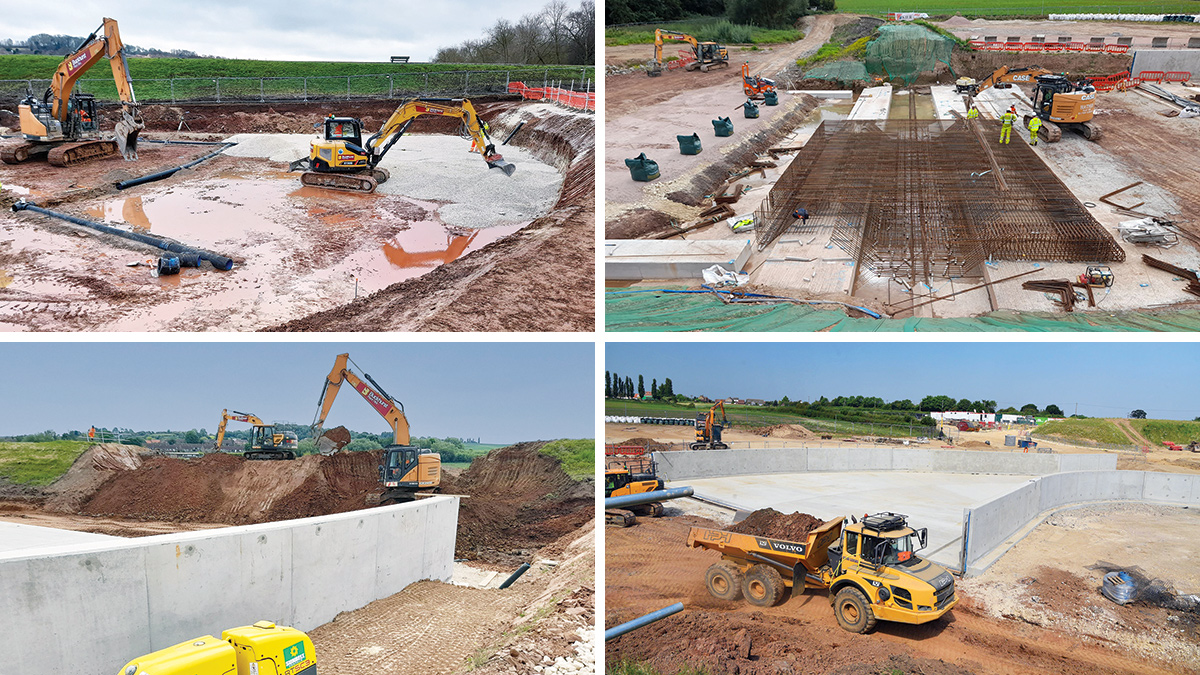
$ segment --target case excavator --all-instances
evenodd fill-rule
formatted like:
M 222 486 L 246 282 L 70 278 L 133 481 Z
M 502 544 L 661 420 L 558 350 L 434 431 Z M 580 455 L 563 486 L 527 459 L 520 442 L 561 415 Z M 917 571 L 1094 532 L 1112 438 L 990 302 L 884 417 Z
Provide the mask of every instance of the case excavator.
M 686 64 L 685 69 L 691 71 L 698 69 L 704 72 L 716 67 L 728 67 L 728 52 L 725 46 L 712 42 L 701 42 L 691 35 L 680 32 L 661 29 L 655 29 L 654 55 L 647 68 L 647 76 L 661 76 L 663 68 L 663 60 L 662 51 L 664 40 L 687 42 L 691 47 L 695 60 Z
M 218 428 L 214 450 L 220 450 L 223 443 L 227 422 L 232 421 L 244 422 L 253 425 L 251 439 L 242 456 L 248 460 L 294 460 L 298 449 L 298 436 L 292 431 L 276 431 L 274 425 L 267 424 L 255 414 L 227 410 L 222 410 L 222 416 Z
M 378 165 L 389 150 L 403 136 L 418 117 L 429 115 L 456 117 L 461 120 L 460 135 L 473 141 L 473 148 L 482 155 L 489 168 L 498 168 L 510 177 L 517 169 L 497 152 L 488 132 L 488 124 L 480 119 L 469 99 L 423 98 L 404 102 L 392 114 L 380 130 L 363 141 L 363 124 L 358 118 L 330 115 L 317 127 L 323 126 L 324 138 L 311 144 L 310 156 L 290 163 L 289 171 L 304 170 L 300 177 L 302 185 L 359 193 L 371 193 L 390 178 L 389 172 Z
M 431 451 L 410 446 L 409 426 L 401 403 L 392 398 L 364 371 L 361 379 L 350 367 L 352 363 L 348 353 L 337 355 L 334 365 L 323 386 L 315 419 L 312 425 L 313 437 L 319 440 L 324 423 L 342 385 L 347 384 L 358 393 L 387 421 L 393 431 L 393 443 L 383 448 L 383 463 L 379 468 L 379 475 L 384 491 L 378 501 L 383 504 L 411 501 L 417 498 L 417 492 L 433 490 L 440 485 L 440 455 Z
M 51 165 L 64 167 L 115 154 L 119 151 L 129 161 L 137 160 L 137 138 L 144 125 L 138 111 L 117 22 L 110 18 L 104 18 L 101 26 L 84 40 L 77 49 L 60 63 L 52 77 L 50 86 L 39 101 L 31 92 L 17 105 L 22 142 L 0 148 L 0 160 L 7 164 L 18 164 L 43 155 Z M 103 58 L 109 59 L 117 91 L 122 103 L 122 119 L 114 126 L 115 138 L 109 141 L 101 137 L 96 102 L 93 95 L 73 91 L 75 82 Z
M 970 78 L 960 78 L 956 83 L 956 92 L 968 94 L 973 97 L 991 87 L 1008 88 L 1014 83 L 1026 83 L 1034 85 L 1033 102 L 1034 115 L 1027 114 L 1022 117 L 1026 129 L 1035 115 L 1043 121 L 1037 137 L 1049 143 L 1060 142 L 1063 129 L 1074 130 L 1090 141 L 1098 141 L 1101 136 L 1101 129 L 1093 120 L 1096 103 L 1096 90 L 1086 79 L 1074 84 L 1063 74 L 1058 74 L 1036 66 L 1013 69 L 1002 66 L 982 81 L 976 82 Z

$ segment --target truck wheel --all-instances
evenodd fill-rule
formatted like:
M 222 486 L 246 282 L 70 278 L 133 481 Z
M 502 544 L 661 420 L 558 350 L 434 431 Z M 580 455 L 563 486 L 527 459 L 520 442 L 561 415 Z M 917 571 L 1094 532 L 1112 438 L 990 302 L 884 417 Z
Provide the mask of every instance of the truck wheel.
M 786 587 L 779 572 L 772 567 L 759 564 L 753 566 L 745 576 L 743 583 L 743 593 L 749 603 L 757 606 L 768 607 L 775 605 L 781 600 Z
M 834 610 L 839 625 L 845 630 L 855 633 L 867 633 L 875 627 L 876 620 L 868 600 L 859 589 L 852 587 L 846 587 L 837 593 L 834 602 Z
M 741 570 L 735 565 L 727 561 L 711 564 L 706 573 L 706 585 L 711 595 L 721 600 L 736 601 L 740 597 L 743 580 Z

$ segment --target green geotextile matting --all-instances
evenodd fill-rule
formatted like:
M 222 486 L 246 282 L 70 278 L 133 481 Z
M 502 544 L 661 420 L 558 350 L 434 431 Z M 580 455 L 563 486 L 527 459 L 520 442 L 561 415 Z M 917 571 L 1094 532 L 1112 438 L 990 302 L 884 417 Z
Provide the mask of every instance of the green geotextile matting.
M 1200 310 L 1107 313 L 1083 312 L 1056 314 L 998 311 L 979 317 L 955 319 L 941 318 L 878 319 L 849 317 L 841 306 L 831 305 L 827 308 L 789 304 L 762 305 L 754 304 L 727 305 L 707 292 L 687 292 L 681 288 L 652 290 L 630 289 L 610 289 L 605 294 L 605 329 L 616 332 L 671 331 L 792 331 L 969 332 L 992 331 L 1059 332 L 1133 331 L 1200 331 Z

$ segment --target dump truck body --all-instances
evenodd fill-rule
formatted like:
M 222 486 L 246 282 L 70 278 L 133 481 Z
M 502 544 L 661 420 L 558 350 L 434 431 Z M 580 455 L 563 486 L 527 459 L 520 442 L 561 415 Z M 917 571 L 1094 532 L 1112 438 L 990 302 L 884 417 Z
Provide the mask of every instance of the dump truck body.
M 876 526 L 878 515 L 846 527 L 844 518 L 833 519 L 812 530 L 802 543 L 706 528 L 690 528 L 687 546 L 718 551 L 723 559 L 710 568 L 705 580 L 712 595 L 724 599 L 737 599 L 737 585 L 750 603 L 769 607 L 782 599 L 783 588 L 828 589 L 840 624 L 848 630 L 867 633 L 878 619 L 919 625 L 942 617 L 957 603 L 953 578 L 943 567 L 915 555 L 914 536 L 924 541 L 924 534 L 903 525 L 886 529 Z M 845 614 L 860 614 L 862 621 L 845 621 Z

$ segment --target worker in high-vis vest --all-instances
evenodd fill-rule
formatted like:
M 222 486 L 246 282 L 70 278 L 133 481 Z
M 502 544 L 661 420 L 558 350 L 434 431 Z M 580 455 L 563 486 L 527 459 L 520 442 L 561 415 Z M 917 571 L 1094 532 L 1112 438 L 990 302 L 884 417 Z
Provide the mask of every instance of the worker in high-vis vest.
M 1016 119 L 1016 114 L 1011 110 L 1005 112 L 1001 119 L 1002 123 L 1002 128 L 1000 138 L 1000 144 L 1008 144 L 1010 141 L 1011 133 L 1013 125 Z
M 1030 134 L 1030 146 L 1037 146 L 1039 131 L 1042 125 L 1042 121 L 1039 117 L 1035 116 L 1030 120 L 1028 127 Z
M 968 111 L 967 115 L 967 119 L 975 119 L 979 118 L 979 112 L 976 107 L 972 106 L 970 110 Z

